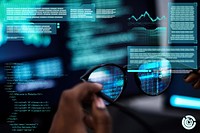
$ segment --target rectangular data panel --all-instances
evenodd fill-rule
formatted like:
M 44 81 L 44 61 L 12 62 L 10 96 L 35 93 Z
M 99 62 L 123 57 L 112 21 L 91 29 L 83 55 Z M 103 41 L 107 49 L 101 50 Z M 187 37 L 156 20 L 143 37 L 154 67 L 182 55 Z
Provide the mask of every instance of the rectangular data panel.
M 197 44 L 197 3 L 169 3 L 168 8 L 169 9 L 168 12 L 169 17 L 168 22 L 168 43 L 190 43 Z
M 7 36 L 7 40 L 14 40 L 14 41 L 18 40 L 22 40 L 26 37 L 23 35 L 28 34 L 46 34 L 44 35 L 53 34 L 53 35 L 57 34 L 57 24 L 55 23 L 14 23 L 14 24 L 9 23 L 7 24 L 6 25 L 6 30 Z
M 35 21 L 95 21 L 95 4 L 44 4 L 41 8 L 41 5 L 34 5 L 36 6 L 25 4 L 16 4 L 18 5 L 10 4 L 5 4 L 5 10 L 6 16 L 5 20 L 9 22 L 16 21 L 30 21 L 28 20 Z
M 197 56 L 197 46 L 128 46 L 128 68 L 129 72 L 137 72 L 138 69 L 142 64 L 151 62 L 155 62 L 161 59 L 165 59 L 169 61 L 171 65 L 172 69 L 197 69 L 197 63 L 198 65 Z M 142 70 L 145 72 L 148 70 Z

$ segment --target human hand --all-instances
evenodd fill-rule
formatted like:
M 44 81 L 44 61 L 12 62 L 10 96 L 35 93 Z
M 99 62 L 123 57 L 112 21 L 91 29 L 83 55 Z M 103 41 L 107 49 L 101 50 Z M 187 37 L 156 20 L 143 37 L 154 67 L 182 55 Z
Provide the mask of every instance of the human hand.
M 190 73 L 185 79 L 185 82 L 192 83 L 194 88 L 199 88 L 200 90 L 200 70 L 198 70 L 198 71 Z
M 95 93 L 99 92 L 102 88 L 102 85 L 94 83 L 81 83 L 72 88 L 73 89 L 66 90 L 63 92 L 60 99 L 58 108 L 53 120 L 49 133 L 87 133 L 87 128 L 89 127 L 93 129 L 95 133 L 111 133 L 112 131 L 111 120 L 110 116 L 102 99 L 96 96 Z M 83 106 L 84 102 L 88 102 L 88 101 L 92 104 L 91 113 L 86 113 L 84 110 Z

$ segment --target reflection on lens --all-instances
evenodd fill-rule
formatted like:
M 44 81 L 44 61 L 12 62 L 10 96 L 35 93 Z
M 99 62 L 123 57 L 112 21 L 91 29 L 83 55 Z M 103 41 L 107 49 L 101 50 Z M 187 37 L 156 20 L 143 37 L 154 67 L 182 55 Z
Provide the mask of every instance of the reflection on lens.
M 141 65 L 140 64 L 139 70 L 148 70 L 148 72 L 139 72 L 138 75 L 139 78 L 141 83 L 140 87 L 146 94 L 151 95 L 158 95 L 160 94 L 167 89 L 171 80 L 171 65 L 169 61 L 163 58 L 161 59 L 153 60 L 149 60 Z
M 101 92 L 103 93 L 109 98 L 114 101 L 119 97 L 122 91 L 124 84 L 124 75 L 123 71 L 119 68 L 115 66 L 104 66 L 97 69 L 91 73 L 88 79 L 88 81 L 95 82 L 99 83 L 103 85 L 103 90 Z

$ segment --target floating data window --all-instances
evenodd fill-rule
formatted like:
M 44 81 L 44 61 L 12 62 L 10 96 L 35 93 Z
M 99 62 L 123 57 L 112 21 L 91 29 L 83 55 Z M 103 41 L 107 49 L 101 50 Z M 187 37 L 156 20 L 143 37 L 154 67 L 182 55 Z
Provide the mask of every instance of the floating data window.
M 198 64 L 197 57 L 197 46 L 128 46 L 128 72 L 136 72 L 141 65 L 145 63 L 156 62 L 161 59 L 165 59 L 169 61 L 171 65 L 171 68 L 177 70 L 182 69 L 180 70 L 189 69 L 197 69 Z M 147 71 L 146 69 L 145 73 Z
M 115 8 L 111 9 L 113 8 L 109 9 L 96 9 L 96 18 L 115 18 L 117 14 L 117 9 L 113 9 Z
M 168 8 L 169 8 L 168 12 L 169 10 L 168 29 L 168 43 L 192 43 L 197 44 L 197 3 L 169 3 Z
M 46 35 L 53 34 L 57 34 L 57 24 L 55 23 L 25 23 L 19 24 L 21 23 L 18 23 L 14 24 L 6 24 L 6 30 L 7 36 L 7 40 L 24 40 L 25 36 L 23 35 L 31 34 L 29 35 L 34 34 L 42 34 Z
M 41 8 L 41 5 L 37 5 L 33 6 L 24 4 L 5 4 L 6 21 L 10 22 L 11 21 L 30 21 L 28 20 L 35 21 L 51 21 L 49 22 L 56 21 L 95 21 L 96 16 L 95 15 L 95 4 L 44 4 Z
M 6 33 L 9 34 L 19 34 L 17 33 L 26 34 L 30 33 L 43 34 L 56 34 L 57 31 L 56 26 L 57 26 L 56 23 L 31 23 L 25 24 L 21 23 L 23 24 L 15 23 L 17 24 L 6 24 Z
M 68 13 L 67 20 L 70 21 L 95 21 L 96 17 L 95 11 L 96 13 L 95 4 L 70 4 L 72 5 L 67 5 Z

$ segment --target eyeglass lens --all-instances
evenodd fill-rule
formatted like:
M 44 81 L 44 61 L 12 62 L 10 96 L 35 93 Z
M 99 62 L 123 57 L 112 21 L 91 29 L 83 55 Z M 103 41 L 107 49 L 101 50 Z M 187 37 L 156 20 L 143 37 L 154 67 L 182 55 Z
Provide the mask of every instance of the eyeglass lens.
M 124 74 L 122 70 L 116 66 L 109 65 L 111 66 L 106 66 L 100 67 L 93 71 L 90 75 L 88 79 L 88 81 L 95 82 L 99 83 L 103 85 L 103 88 L 101 92 L 113 101 L 115 101 L 120 95 L 123 89 L 124 83 Z
M 169 61 L 163 58 L 155 60 L 150 60 L 148 59 L 147 61 L 140 65 L 139 70 L 148 70 L 148 72 L 140 72 L 137 74 L 139 79 L 140 79 L 141 84 L 140 86 L 143 92 L 144 92 L 149 95 L 158 95 L 160 94 L 167 89 L 171 80 L 171 65 Z

